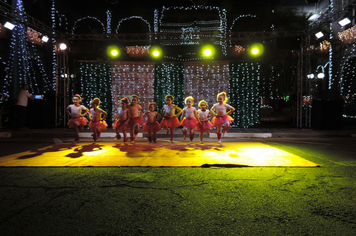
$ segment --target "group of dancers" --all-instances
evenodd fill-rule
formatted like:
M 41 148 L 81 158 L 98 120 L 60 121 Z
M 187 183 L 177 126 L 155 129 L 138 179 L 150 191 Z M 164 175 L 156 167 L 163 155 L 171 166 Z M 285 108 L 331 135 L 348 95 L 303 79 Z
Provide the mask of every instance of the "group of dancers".
M 163 128 L 166 129 L 166 135 L 170 134 L 170 142 L 173 143 L 174 131 L 175 128 L 182 126 L 183 137 L 184 141 L 188 135 L 191 143 L 193 142 L 195 130 L 200 132 L 200 143 L 203 143 L 203 135 L 206 131 L 208 135 L 215 125 L 217 128 L 217 139 L 221 144 L 222 136 L 231 126 L 233 119 L 229 114 L 235 111 L 235 108 L 227 104 L 228 98 L 225 92 L 222 92 L 217 95 L 217 102 L 209 111 L 208 104 L 205 100 L 201 100 L 198 104 L 199 110 L 194 107 L 194 99 L 191 95 L 185 98 L 186 107 L 182 109 L 173 104 L 174 97 L 170 95 L 165 96 L 166 105 L 162 108 L 161 113 L 163 117 L 156 111 L 156 102 L 149 103 L 148 107 L 149 111 L 143 112 L 142 108 L 138 103 L 139 97 L 136 95 L 131 95 L 129 100 L 126 96 L 120 100 L 121 107 L 119 107 L 115 118 L 113 127 L 116 132 L 116 141 L 121 139 L 120 131 L 123 133 L 123 141 L 126 145 L 130 141 L 133 145 L 142 125 L 142 131 L 149 133 L 147 137 L 149 143 L 156 143 L 157 137 L 156 133 Z M 73 103 L 67 107 L 67 111 L 71 118 L 68 123 L 68 127 L 73 129 L 75 134 L 75 142 L 79 142 L 79 130 L 83 130 L 84 126 L 89 123 L 89 129 L 93 131 L 92 135 L 95 143 L 102 131 L 108 127 L 106 121 L 107 113 L 99 107 L 100 101 L 97 97 L 90 102 L 90 110 L 81 104 L 81 95 L 75 94 L 72 99 Z M 126 132 L 130 130 L 130 138 L 128 138 Z M 84 117 L 89 113 L 89 121 Z M 210 123 L 209 117 L 213 117 Z

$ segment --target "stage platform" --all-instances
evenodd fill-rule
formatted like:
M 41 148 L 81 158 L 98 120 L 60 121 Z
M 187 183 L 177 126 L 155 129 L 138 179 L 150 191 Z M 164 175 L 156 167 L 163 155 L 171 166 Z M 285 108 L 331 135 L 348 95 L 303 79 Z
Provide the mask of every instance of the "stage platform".
M 316 167 L 320 166 L 301 157 L 277 148 L 262 143 L 257 141 L 245 142 L 228 142 L 220 144 L 216 142 L 208 142 L 201 144 L 197 143 L 179 142 L 170 143 L 159 139 L 157 143 L 138 142 L 134 144 L 124 144 L 121 142 L 98 142 L 60 143 L 39 149 L 28 151 L 6 156 L 0 157 L 0 166 L 5 167 L 209 167 L 214 166 L 237 167 Z

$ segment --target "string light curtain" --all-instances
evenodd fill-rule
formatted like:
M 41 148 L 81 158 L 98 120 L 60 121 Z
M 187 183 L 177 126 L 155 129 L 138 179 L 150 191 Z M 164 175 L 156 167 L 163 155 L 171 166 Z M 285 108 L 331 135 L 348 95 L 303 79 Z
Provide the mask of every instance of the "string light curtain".
M 112 112 L 112 100 L 111 89 L 112 85 L 111 80 L 111 67 L 110 63 L 93 61 L 79 61 L 79 76 L 81 83 L 81 93 L 83 100 L 83 105 L 89 108 L 90 106 L 90 101 L 95 98 L 99 98 L 101 102 L 100 108 L 107 112 L 108 114 L 106 121 L 110 128 L 112 121 L 111 122 Z
M 160 113 L 161 108 L 165 105 L 165 95 L 169 94 L 174 96 L 174 101 L 173 103 L 179 107 L 184 108 L 184 86 L 185 82 L 184 75 L 184 63 L 156 63 L 155 68 L 154 92 L 154 100 L 157 104 L 157 109 Z
M 195 107 L 200 100 L 204 100 L 208 102 L 209 110 L 217 101 L 216 97 L 218 93 L 225 91 L 225 92 L 229 93 L 229 62 L 225 61 L 221 61 L 215 62 L 210 61 L 208 62 L 185 62 L 185 97 L 189 96 L 193 96 L 195 100 Z
M 230 63 L 230 88 L 229 92 L 230 96 L 230 105 L 234 107 L 236 111 L 230 115 L 234 118 L 234 120 L 231 126 L 236 127 L 246 128 L 254 125 L 259 123 L 260 94 L 259 88 L 260 86 L 260 65 L 257 63 L 253 63 L 250 62 L 246 63 Z
M 129 97 L 134 94 L 139 96 L 139 103 L 142 107 L 144 111 L 148 111 L 148 104 L 153 101 L 154 91 L 154 62 L 144 62 L 116 61 L 111 62 L 112 72 L 112 99 L 113 97 L 112 109 L 115 117 L 117 109 L 120 105 L 120 99 L 124 97 Z
M 52 90 L 52 85 L 47 74 L 43 63 L 44 59 L 40 57 L 39 51 L 31 36 L 28 35 L 27 19 L 22 0 L 16 1 L 17 17 L 16 26 L 11 33 L 10 54 L 7 62 L 4 63 L 6 64 L 5 71 L 5 75 L 3 79 L 3 84 L 2 92 L 6 98 L 16 96 L 16 91 L 24 84 L 29 84 L 29 92 L 36 94 L 42 94 Z

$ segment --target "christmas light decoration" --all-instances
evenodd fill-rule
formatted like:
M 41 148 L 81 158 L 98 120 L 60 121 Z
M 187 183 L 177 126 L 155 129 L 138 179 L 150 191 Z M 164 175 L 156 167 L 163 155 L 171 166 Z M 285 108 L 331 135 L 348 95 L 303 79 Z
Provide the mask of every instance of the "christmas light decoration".
M 42 37 L 42 33 L 39 32 L 29 27 L 27 27 L 27 39 L 33 43 L 41 45 L 43 44 Z
M 157 111 L 159 112 L 165 104 L 165 95 L 169 94 L 174 97 L 173 103 L 179 107 L 184 108 L 184 99 L 185 95 L 184 90 L 185 81 L 184 76 L 184 63 L 155 63 L 154 86 L 154 100 L 157 104 Z
M 78 61 L 79 73 L 78 77 L 80 78 L 81 86 L 81 93 L 83 101 L 83 105 L 89 108 L 90 106 L 89 101 L 95 98 L 99 98 L 101 102 L 100 107 L 101 109 L 105 110 L 108 114 L 106 121 L 111 127 L 112 119 L 112 97 L 111 90 L 112 86 L 111 75 L 111 67 L 110 63 L 105 62 L 91 61 Z
M 132 57 L 140 57 L 147 56 L 149 53 L 150 46 L 139 46 L 135 45 L 137 46 L 127 46 L 126 49 L 127 54 L 128 54 Z
M 73 28 L 72 29 L 72 33 L 73 35 L 75 31 L 78 23 L 84 20 L 88 20 L 89 19 L 97 21 L 102 27 L 102 33 L 105 33 L 106 31 L 105 25 L 104 25 L 102 21 L 101 22 L 98 18 L 91 16 L 88 16 L 81 18 L 75 21 L 74 24 Z
M 120 27 L 122 23 L 122 22 L 133 19 L 139 19 L 143 21 L 143 22 L 147 24 L 149 32 L 151 33 L 151 26 L 149 22 L 140 16 L 133 16 L 125 18 L 124 18 L 119 21 L 117 26 L 116 29 L 116 33 L 118 33 Z
M 230 47 L 232 47 L 231 37 L 232 35 L 232 30 L 235 25 L 236 21 L 240 20 L 238 19 L 247 18 L 257 18 L 257 16 L 255 15 L 248 14 L 246 15 L 241 15 L 234 19 L 230 27 L 229 32 L 230 43 Z
M 241 127 L 246 128 L 254 125 L 259 123 L 260 94 L 260 65 L 257 63 L 230 63 L 230 75 L 229 79 L 230 83 L 230 88 L 229 92 L 230 96 L 230 104 L 237 110 L 230 115 L 234 118 L 232 125 L 234 127 Z
M 185 79 L 185 84 L 184 89 L 185 93 L 185 97 L 189 96 L 193 96 L 196 101 L 202 100 L 206 100 L 211 108 L 213 104 L 217 103 L 216 98 L 217 94 L 223 91 L 229 91 L 229 63 L 226 61 L 208 61 L 204 62 L 188 62 L 184 63 L 185 71 L 184 75 Z
M 321 42 L 320 45 L 320 51 L 325 52 L 323 51 L 328 51 L 330 47 L 330 42 L 326 40 L 325 40 Z
M 111 34 L 111 22 L 112 14 L 110 10 L 108 10 L 106 11 L 107 17 L 107 33 L 110 34 Z
M 224 9 L 221 10 L 219 7 L 205 6 L 179 7 L 167 7 L 163 6 L 162 10 L 160 15 L 158 11 L 155 11 L 154 16 L 154 28 L 155 32 L 168 33 L 172 33 L 172 35 L 164 36 L 173 39 L 179 34 L 182 41 L 178 42 L 173 42 L 165 43 L 164 45 L 178 46 L 179 45 L 189 45 L 200 44 L 199 38 L 200 40 L 205 38 L 209 39 L 216 38 L 215 43 L 221 46 L 221 50 L 223 55 L 227 55 L 226 49 L 227 45 L 226 40 L 226 29 L 227 27 L 226 10 Z M 198 11 L 207 11 L 216 12 L 219 20 L 210 20 L 202 21 L 197 20 L 190 22 L 175 23 L 169 22 L 163 22 L 163 19 L 171 13 L 174 14 L 180 11 L 189 11 L 193 16 Z M 218 30 L 219 34 L 202 34 L 199 32 L 216 32 Z
M 330 44 L 329 49 L 329 85 L 329 89 L 331 89 L 332 85 L 333 84 L 335 79 L 334 80 L 333 73 L 333 59 L 332 61 L 333 53 L 333 49 L 332 44 Z M 334 4 L 334 0 L 330 0 L 329 2 L 329 6 L 331 17 L 331 21 L 329 25 L 329 31 L 330 29 L 329 38 L 330 42 L 334 41 L 333 40 L 333 26 Z
M 235 45 L 234 50 L 235 52 L 239 54 L 245 52 L 245 48 L 239 45 Z
M 344 55 L 342 59 L 340 67 L 341 69 L 339 85 L 340 89 L 340 92 L 342 96 L 351 98 L 356 92 L 356 68 L 355 64 L 356 52 L 356 44 L 352 42 L 345 50 Z M 347 103 L 351 102 L 353 102 L 349 99 L 346 100 Z
M 111 61 L 112 87 L 112 95 L 113 103 L 112 110 L 117 112 L 117 109 L 120 105 L 120 99 L 124 97 L 130 97 L 130 95 L 135 94 L 139 96 L 139 103 L 146 112 L 149 103 L 153 101 L 154 97 L 154 62 L 145 62 Z
M 14 92 L 16 92 L 17 88 L 25 84 L 29 84 L 29 91 L 32 93 L 39 94 L 49 92 L 51 84 L 45 71 L 44 66 L 37 49 L 34 43 L 43 44 L 39 37 L 40 33 L 30 28 L 26 27 L 27 23 L 26 14 L 24 10 L 22 1 L 18 0 L 16 3 L 17 15 L 17 25 L 13 30 L 11 37 L 10 50 L 8 61 L 5 64 L 5 73 L 2 92 L 7 98 L 15 96 Z
M 346 43 L 352 42 L 355 41 L 356 37 L 356 25 L 342 32 L 338 32 L 338 36 L 340 40 Z

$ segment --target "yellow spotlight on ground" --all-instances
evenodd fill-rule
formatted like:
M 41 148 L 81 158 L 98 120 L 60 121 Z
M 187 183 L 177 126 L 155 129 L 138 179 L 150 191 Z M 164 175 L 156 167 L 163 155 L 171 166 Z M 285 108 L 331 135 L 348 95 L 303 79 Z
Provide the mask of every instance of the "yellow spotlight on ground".
M 201 50 L 201 53 L 203 57 L 207 58 L 211 58 L 213 57 L 215 53 L 215 49 L 213 45 L 204 45 Z
M 150 54 L 152 58 L 158 59 L 162 57 L 163 53 L 162 54 L 162 50 L 161 48 L 157 46 L 154 46 L 150 48 Z
M 120 51 L 118 47 L 114 45 L 111 45 L 107 47 L 107 51 L 106 51 L 108 56 L 113 59 L 115 59 L 119 57 L 120 55 Z
M 257 44 L 259 43 L 251 45 L 250 50 L 249 48 L 249 52 L 250 56 L 254 57 L 258 57 L 262 55 L 264 51 L 264 46 L 261 44 Z

